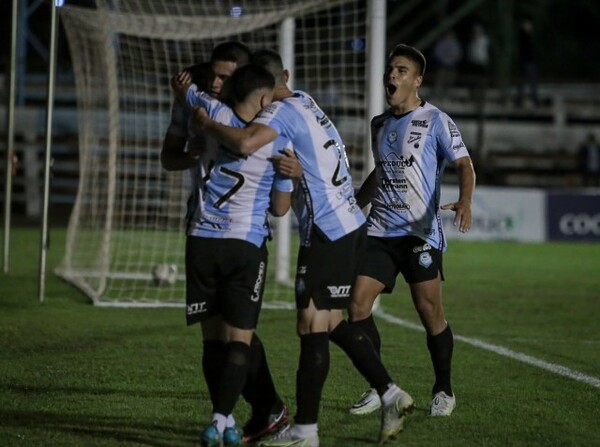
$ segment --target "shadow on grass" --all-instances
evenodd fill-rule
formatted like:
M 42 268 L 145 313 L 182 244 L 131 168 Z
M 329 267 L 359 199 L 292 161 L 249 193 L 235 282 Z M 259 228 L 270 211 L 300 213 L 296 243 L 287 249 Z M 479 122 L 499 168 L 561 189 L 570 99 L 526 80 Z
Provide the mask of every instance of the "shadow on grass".
M 135 443 L 156 446 L 170 446 L 195 443 L 198 439 L 198 431 L 183 426 L 179 423 L 159 423 L 137 419 L 129 419 L 122 417 L 114 417 L 91 414 L 86 415 L 61 413 L 45 411 L 13 411 L 2 409 L 0 413 L 0 427 L 19 429 L 32 430 L 29 434 L 21 434 L 19 437 L 30 442 L 36 437 L 36 432 L 45 432 L 48 439 L 53 438 L 52 434 L 60 436 L 66 434 L 87 439 L 73 440 L 74 444 L 85 445 L 90 445 L 96 442 L 106 444 L 115 440 L 115 444 L 128 443 Z

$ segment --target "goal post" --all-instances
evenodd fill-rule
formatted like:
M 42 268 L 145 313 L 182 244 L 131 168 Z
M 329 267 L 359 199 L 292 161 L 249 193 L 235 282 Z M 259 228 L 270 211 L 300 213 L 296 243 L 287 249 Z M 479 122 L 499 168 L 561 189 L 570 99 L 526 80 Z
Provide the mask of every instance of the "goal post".
M 78 109 L 79 143 L 79 189 L 69 222 L 65 255 L 55 273 L 81 288 L 97 305 L 120 306 L 180 306 L 185 298 L 184 230 L 185 205 L 191 187 L 188 172 L 167 172 L 160 166 L 159 157 L 163 138 L 169 123 L 172 98 L 169 81 L 171 75 L 192 64 L 209 60 L 213 46 L 225 40 L 241 40 L 252 49 L 267 48 L 279 50 L 287 68 L 291 70 L 293 86 L 311 93 L 337 126 L 345 142 L 355 182 L 362 181 L 366 146 L 367 98 L 367 2 L 355 0 L 261 0 L 230 2 L 215 0 L 96 0 L 96 8 L 65 6 L 59 10 L 73 61 Z M 289 215 L 276 220 L 274 241 L 269 243 L 270 258 L 265 303 L 293 302 L 292 282 L 297 244 L 296 218 Z M 161 264 L 175 265 L 178 279 L 172 284 L 155 285 L 152 279 L 152 269 Z

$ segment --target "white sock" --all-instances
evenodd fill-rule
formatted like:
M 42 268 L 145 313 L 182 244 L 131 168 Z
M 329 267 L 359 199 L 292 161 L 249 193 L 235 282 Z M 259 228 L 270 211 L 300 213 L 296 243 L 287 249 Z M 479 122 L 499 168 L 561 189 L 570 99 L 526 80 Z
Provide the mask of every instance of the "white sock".
M 232 414 L 229 414 L 227 417 L 226 424 L 226 428 L 231 428 L 235 426 L 236 424 L 236 422 Z
M 227 420 L 227 416 L 224 415 L 219 413 L 213 413 L 212 418 L 212 422 L 215 423 L 217 428 L 220 433 L 223 433 L 226 427 Z
M 401 390 L 400 389 L 397 385 L 392 383 L 381 397 L 382 402 L 384 406 L 388 406 L 393 404 L 399 395 Z
M 318 423 L 312 424 L 294 424 L 292 428 L 293 433 L 301 437 L 308 437 L 317 434 L 318 430 Z

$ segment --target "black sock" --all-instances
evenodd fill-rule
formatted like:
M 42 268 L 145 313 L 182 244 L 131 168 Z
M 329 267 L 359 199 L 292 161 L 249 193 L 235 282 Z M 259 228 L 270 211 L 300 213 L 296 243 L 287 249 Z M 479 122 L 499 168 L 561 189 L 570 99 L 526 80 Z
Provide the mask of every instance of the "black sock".
M 203 340 L 202 369 L 209 393 L 210 398 L 214 409 L 216 392 L 222 364 L 223 360 L 223 355 L 224 345 L 222 341 L 214 339 L 216 340 Z
M 224 351 L 224 359 L 217 389 L 216 401 L 214 407 L 214 412 L 226 415 L 231 414 L 245 384 L 247 375 L 250 347 L 242 342 L 234 341 L 225 344 Z
M 451 384 L 451 366 L 453 350 L 453 335 L 449 324 L 442 332 L 434 336 L 427 335 L 427 346 L 429 350 L 435 374 L 435 383 L 432 389 L 432 394 L 442 391 L 451 396 L 453 396 Z
M 379 332 L 376 325 L 372 314 L 367 318 L 360 320 L 349 322 L 351 324 L 360 328 L 362 332 L 366 334 L 370 340 L 378 356 L 381 357 L 381 340 Z
M 299 424 L 312 424 L 317 423 L 320 403 L 322 392 L 328 373 L 330 360 L 329 355 L 329 338 L 326 332 L 300 335 L 301 349 L 299 363 L 296 379 L 296 394 L 297 412 L 295 418 L 295 422 Z
M 276 391 L 269 368 L 264 347 L 258 335 L 254 334 L 250 347 L 250 352 L 249 365 L 246 384 L 242 392 L 244 399 L 251 405 L 253 416 L 267 416 L 271 413 L 280 411 L 283 403 Z
M 388 387 L 392 380 L 385 367 L 381 361 L 368 337 L 355 325 L 348 324 L 348 321 L 342 321 L 330 334 L 330 339 L 344 351 L 352 361 L 355 367 L 369 383 L 371 387 L 376 389 L 381 396 Z

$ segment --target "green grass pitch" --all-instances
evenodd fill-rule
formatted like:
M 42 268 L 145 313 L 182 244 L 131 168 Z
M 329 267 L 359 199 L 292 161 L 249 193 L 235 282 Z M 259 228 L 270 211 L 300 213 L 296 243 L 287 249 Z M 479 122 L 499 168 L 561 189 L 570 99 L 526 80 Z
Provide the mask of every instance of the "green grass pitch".
M 562 244 L 474 243 L 451 241 L 445 260 L 444 300 L 448 319 L 456 333 L 453 379 L 458 405 L 451 418 L 431 418 L 426 415 L 433 375 L 423 333 L 409 326 L 418 321 L 404 282 L 399 278 L 394 294 L 382 296 L 382 309 L 390 316 L 409 322 L 408 326 L 377 319 L 383 342 L 383 358 L 395 380 L 414 396 L 419 409 L 408 418 L 405 429 L 392 446 L 600 446 L 600 245 Z M 13 229 L 9 273 L 0 273 L 0 446 L 186 446 L 199 445 L 199 430 L 209 420 L 210 404 L 201 372 L 201 342 L 199 326 L 186 327 L 183 309 L 129 309 L 96 307 L 77 290 L 50 273 L 62 257 L 64 229 L 51 229 L 45 302 L 38 303 L 39 229 Z M 322 447 L 375 445 L 379 426 L 378 415 L 351 416 L 347 409 L 368 386 L 337 347 L 332 345 L 330 374 L 324 390 L 319 423 Z M 278 389 L 294 412 L 295 375 L 299 349 L 293 310 L 263 310 L 259 327 Z M 540 362 L 541 367 L 479 347 L 467 341 L 481 341 Z M 240 400 L 234 414 L 242 424 L 248 416 L 248 406 Z

